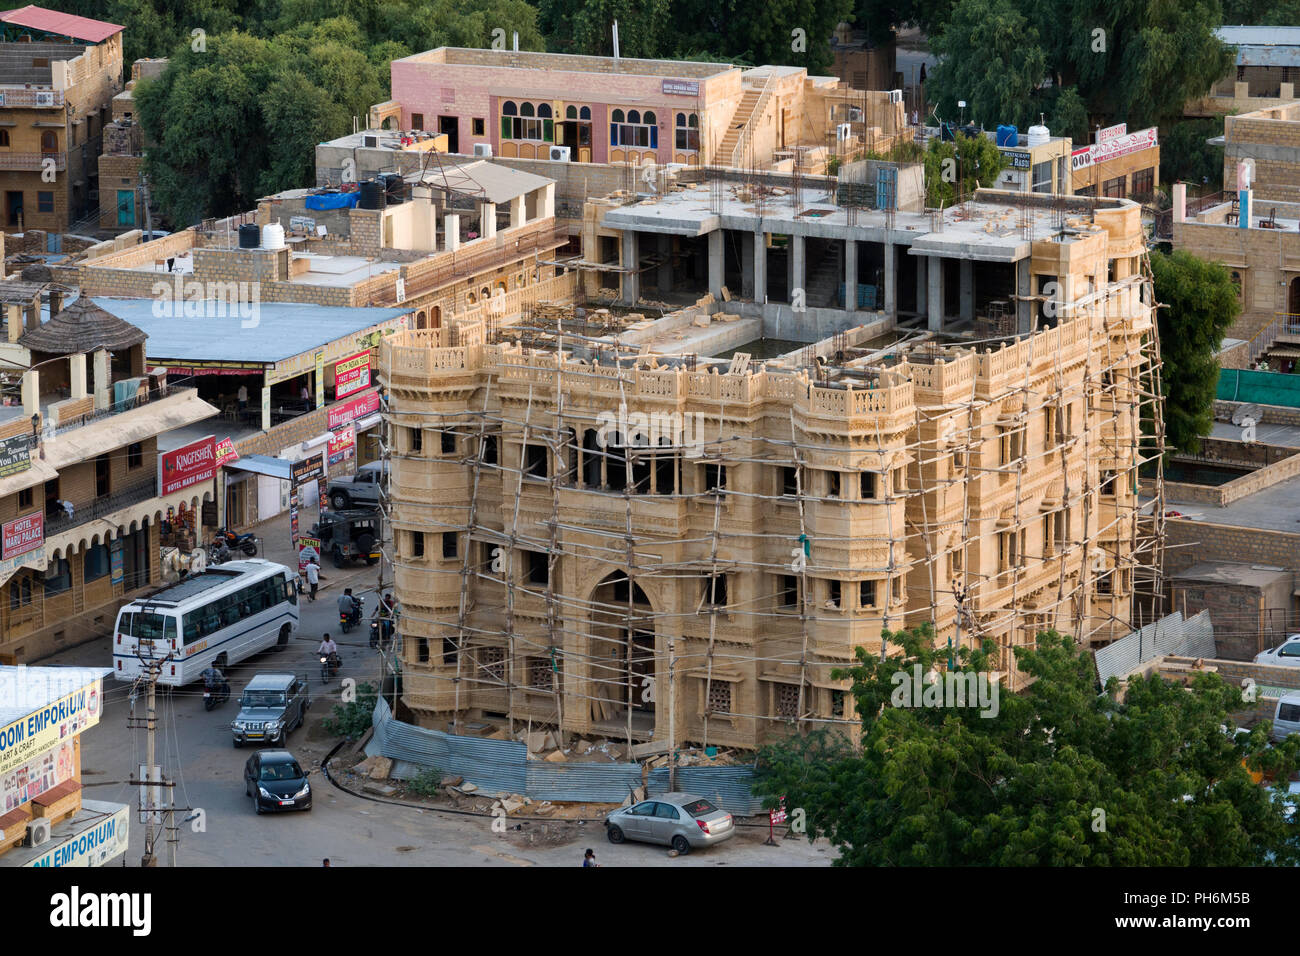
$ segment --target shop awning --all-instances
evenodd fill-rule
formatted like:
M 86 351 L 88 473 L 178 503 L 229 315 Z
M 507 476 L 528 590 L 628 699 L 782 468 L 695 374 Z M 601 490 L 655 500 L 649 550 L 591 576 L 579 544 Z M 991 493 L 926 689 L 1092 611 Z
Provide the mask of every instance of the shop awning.
M 242 457 L 235 462 L 227 463 L 223 467 L 232 470 L 249 472 L 285 480 L 291 480 L 291 463 L 287 460 L 265 455 L 250 455 Z

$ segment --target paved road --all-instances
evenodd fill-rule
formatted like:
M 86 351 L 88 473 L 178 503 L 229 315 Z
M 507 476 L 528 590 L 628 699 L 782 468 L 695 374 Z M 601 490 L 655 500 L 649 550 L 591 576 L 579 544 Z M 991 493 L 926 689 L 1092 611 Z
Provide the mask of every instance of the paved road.
M 340 690 L 337 682 L 322 688 L 315 649 L 322 631 L 330 630 L 340 644 L 344 678 L 375 679 L 380 671 L 376 652 L 369 648 L 366 629 L 345 636 L 338 634 L 335 599 L 343 587 L 373 587 L 376 569 L 362 566 L 342 571 L 326 568 L 327 586 L 314 604 L 303 599 L 299 638 L 284 651 L 272 650 L 231 668 L 232 699 L 212 712 L 203 711 L 200 686 L 190 686 L 158 698 L 162 727 L 158 743 L 160 762 L 177 783 L 177 803 L 204 810 L 204 832 L 193 832 L 194 823 L 184 825 L 177 860 L 181 866 L 319 866 L 323 857 L 340 866 L 447 865 L 478 866 L 579 865 L 585 847 L 593 846 L 602 865 L 826 865 L 835 854 L 829 846 L 793 839 L 774 849 L 760 845 L 767 833 L 749 829 L 722 847 L 671 860 L 663 848 L 626 844 L 616 848 L 605 841 L 602 828 L 588 836 L 584 827 L 556 838 L 565 827 L 552 821 L 528 822 L 523 830 L 493 833 L 490 820 L 385 804 L 339 791 L 321 774 L 313 773 L 314 807 L 309 813 L 257 816 L 243 790 L 242 768 L 252 750 L 233 748 L 228 727 L 237 710 L 235 698 L 257 672 L 288 670 L 308 674 L 313 701 L 307 724 L 290 735 L 289 746 L 304 764 L 315 768 L 336 742 L 318 725 Z M 127 730 L 129 685 L 106 680 L 106 706 L 100 724 L 83 734 L 83 779 L 87 797 L 136 805 L 137 791 L 125 783 L 144 760 L 145 732 Z M 40 663 L 64 665 L 109 665 L 112 650 L 107 639 L 75 647 Z M 136 867 L 144 850 L 144 825 L 133 819 L 127 865 Z M 286 548 L 272 546 L 268 555 L 275 560 Z M 165 866 L 167 848 L 160 841 L 159 851 Z M 135 713 L 144 714 L 141 700 Z

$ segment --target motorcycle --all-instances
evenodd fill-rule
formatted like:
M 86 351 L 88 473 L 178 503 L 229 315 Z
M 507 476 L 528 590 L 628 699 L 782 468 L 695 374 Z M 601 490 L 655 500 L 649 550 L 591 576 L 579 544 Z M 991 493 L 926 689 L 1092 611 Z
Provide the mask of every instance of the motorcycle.
M 224 703 L 230 697 L 230 687 L 229 682 L 223 679 L 219 685 L 209 679 L 205 679 L 205 686 L 203 694 L 205 710 L 210 711 Z
M 320 658 L 321 664 L 321 677 L 322 683 L 328 683 L 337 673 L 341 665 L 341 661 L 337 653 L 332 653 Z
M 217 565 L 233 559 L 234 555 L 230 550 L 224 538 L 216 538 L 209 547 L 207 555 L 207 563 L 210 565 Z
M 379 646 L 380 634 L 379 621 L 373 618 L 370 622 L 369 647 L 376 648 Z
M 339 615 L 340 627 L 343 633 L 347 633 L 354 627 L 359 626 L 362 619 L 362 611 L 364 603 L 364 598 L 360 597 L 354 597 L 354 607 L 351 614 L 346 614 L 341 611 Z
M 240 534 L 228 531 L 222 527 L 216 530 L 216 540 L 223 540 L 230 551 L 239 550 L 245 555 L 250 557 L 257 556 L 257 537 L 251 533 Z

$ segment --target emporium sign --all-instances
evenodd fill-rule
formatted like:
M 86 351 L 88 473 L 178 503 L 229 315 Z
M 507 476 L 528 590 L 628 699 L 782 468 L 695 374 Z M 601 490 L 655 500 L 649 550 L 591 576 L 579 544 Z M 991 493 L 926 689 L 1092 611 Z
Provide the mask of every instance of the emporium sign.
M 97 678 L 86 685 L 14 722 L 0 728 L 0 774 L 4 774 L 28 762 L 65 739 L 75 736 L 99 721 L 102 700 L 101 679 Z
M 159 495 L 164 496 L 215 477 L 217 464 L 214 436 L 210 435 L 182 447 L 159 455 Z
M 335 368 L 335 390 L 336 398 L 341 398 L 371 386 L 370 351 L 367 350 L 337 361 Z

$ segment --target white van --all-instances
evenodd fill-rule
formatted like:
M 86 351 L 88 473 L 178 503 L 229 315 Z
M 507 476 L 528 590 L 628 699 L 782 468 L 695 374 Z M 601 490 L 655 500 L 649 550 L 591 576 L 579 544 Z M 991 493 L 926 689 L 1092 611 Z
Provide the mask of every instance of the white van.
M 1290 692 L 1279 699 L 1274 715 L 1271 736 L 1274 741 L 1281 741 L 1290 733 L 1300 733 L 1300 692 Z

